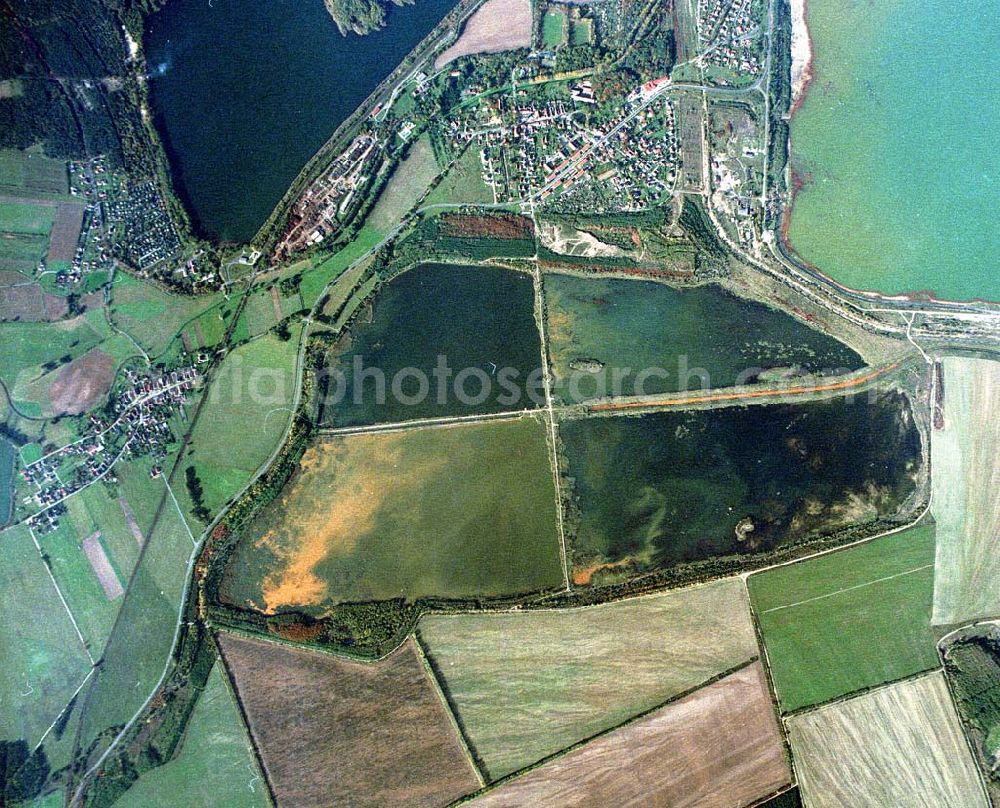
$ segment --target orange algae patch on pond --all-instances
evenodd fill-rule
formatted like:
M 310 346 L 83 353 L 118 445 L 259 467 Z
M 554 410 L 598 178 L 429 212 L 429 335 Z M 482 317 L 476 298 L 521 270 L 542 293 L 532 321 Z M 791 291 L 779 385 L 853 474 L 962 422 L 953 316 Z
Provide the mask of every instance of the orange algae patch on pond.
M 389 496 L 413 488 L 421 480 L 440 471 L 439 463 L 429 460 L 418 462 L 409 479 L 400 479 L 397 473 L 404 455 L 400 435 L 380 435 L 377 441 L 352 441 L 337 443 L 321 443 L 308 448 L 300 462 L 300 473 L 282 501 L 283 518 L 280 525 L 267 531 L 256 543 L 275 553 L 282 567 L 265 576 L 262 586 L 265 611 L 272 613 L 283 607 L 318 606 L 328 597 L 327 583 L 317 572 L 317 568 L 330 557 L 354 552 L 360 539 L 374 531 L 378 515 L 386 507 Z

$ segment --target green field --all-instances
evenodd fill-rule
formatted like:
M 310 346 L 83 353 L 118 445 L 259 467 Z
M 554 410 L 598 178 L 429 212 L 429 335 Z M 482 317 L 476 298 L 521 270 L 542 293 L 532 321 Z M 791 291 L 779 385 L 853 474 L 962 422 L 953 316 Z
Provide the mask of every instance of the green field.
M 62 518 L 58 528 L 50 533 L 38 536 L 39 542 L 50 561 L 51 569 L 87 643 L 93 658 L 98 658 L 114 623 L 122 598 L 108 599 L 97 577 L 81 547 L 81 541 L 89 534 L 78 535 L 72 524 L 72 519 Z M 123 586 L 128 580 L 123 581 L 119 572 L 119 581 Z
M 158 356 L 164 352 L 185 323 L 221 300 L 218 295 L 206 295 L 192 296 L 172 294 L 162 290 L 154 285 L 120 272 L 115 277 L 111 310 L 112 318 L 117 326 L 128 333 L 152 356 Z
M 425 204 L 429 206 L 443 204 L 491 204 L 496 201 L 493 192 L 483 179 L 479 150 L 473 143 L 466 147 L 452 164 L 437 187 L 428 195 Z
M 383 235 L 370 227 L 362 227 L 353 240 L 337 253 L 322 260 L 311 270 L 304 273 L 300 288 L 303 308 L 311 308 L 319 298 L 327 284 L 342 273 L 354 262 L 378 245 L 382 241 Z
M 0 533 L 4 558 L 0 571 L 0 643 L 5 660 L 0 667 L 0 738 L 7 740 L 23 738 L 33 747 L 48 727 L 58 716 L 90 670 L 90 663 L 27 530 L 20 526 Z
M 50 204 L 38 204 L 26 202 L 0 202 L 0 231 L 11 233 L 17 233 L 47 236 L 51 230 L 55 214 L 55 207 Z
M 559 586 L 563 581 L 556 530 L 555 495 L 542 422 L 529 417 L 513 421 L 324 439 L 312 446 L 301 460 L 302 470 L 279 499 L 247 530 L 227 568 L 223 590 L 228 600 L 269 609 L 298 607 L 318 614 L 335 602 L 430 596 L 463 597 L 510 594 Z
M 216 663 L 190 718 L 177 756 L 169 762 L 146 773 L 115 804 L 123 808 L 172 808 L 179 805 L 192 806 L 218 806 L 222 808 L 263 808 L 270 806 L 266 786 L 261 778 L 238 709 L 225 681 L 225 674 L 221 663 Z
M 594 24 L 591 18 L 573 20 L 571 27 L 570 42 L 571 46 L 579 46 L 591 44 L 593 40 Z
M 748 581 L 751 600 L 764 640 L 778 697 L 784 713 L 936 667 L 939 663 L 936 648 L 937 633 L 930 627 L 935 543 L 934 526 L 924 525 L 854 547 L 753 575 Z
M 437 175 L 439 170 L 429 138 L 426 134 L 412 144 L 406 157 L 396 168 L 367 219 L 366 225 L 381 232 L 389 232 L 417 202 Z
M 546 12 L 542 21 L 542 38 L 544 47 L 550 49 L 555 49 L 560 47 L 566 42 L 567 30 L 567 17 L 565 11 L 553 9 Z
M 510 773 L 656 706 L 757 655 L 758 651 L 741 581 L 728 579 L 677 591 L 591 607 L 502 614 L 474 614 L 424 617 L 417 629 L 476 752 L 485 762 L 491 779 Z
M 244 485 L 273 450 L 284 432 L 290 416 L 290 406 L 294 400 L 296 360 L 301 329 L 300 325 L 291 330 L 291 338 L 285 342 L 273 334 L 268 334 L 247 343 L 232 351 L 221 364 L 213 381 L 188 445 L 190 451 L 183 462 L 195 467 L 204 489 L 203 499 L 205 507 L 213 513 Z M 174 491 L 182 501 L 188 500 L 186 489 L 182 494 L 180 481 Z
M 66 164 L 59 160 L 50 159 L 35 151 L 29 152 L 5 149 L 0 151 L 0 190 L 5 193 L 27 192 L 48 195 L 66 195 L 68 191 L 68 176 Z
M 165 501 L 155 528 L 150 531 L 146 508 L 155 500 L 152 490 L 144 497 L 130 497 L 138 521 L 147 537 L 147 546 L 121 606 L 121 613 L 107 644 L 101 668 L 86 690 L 82 708 L 81 743 L 86 746 L 103 730 L 113 725 L 122 724 L 132 717 L 159 679 L 171 649 L 188 563 L 193 547 L 190 534 L 169 498 Z M 158 483 L 163 494 L 164 483 L 161 479 Z
M 106 336 L 103 331 L 95 327 L 83 316 L 74 319 L 57 323 L 37 323 L 15 322 L 0 323 L 0 342 L 3 346 L 0 356 L 0 379 L 12 389 L 19 376 L 32 379 L 42 373 L 40 366 L 47 362 L 56 361 L 66 355 L 73 357 L 79 356 L 99 343 Z

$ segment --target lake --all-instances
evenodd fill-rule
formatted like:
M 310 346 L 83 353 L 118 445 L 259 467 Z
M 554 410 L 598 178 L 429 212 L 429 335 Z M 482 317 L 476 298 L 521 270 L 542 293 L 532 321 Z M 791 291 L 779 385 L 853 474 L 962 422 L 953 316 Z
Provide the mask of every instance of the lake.
M 995 269 L 1000 240 L 994 217 L 1000 206 L 1000 184 L 995 164 L 1000 142 L 1000 49 L 996 47 L 996 5 L 968 0 L 930 4 L 919 0 L 809 0 L 807 18 L 814 51 L 814 81 L 792 124 L 793 165 L 805 184 L 795 200 L 788 236 L 801 257 L 847 287 L 891 294 L 929 290 L 942 299 L 1000 301 L 1000 278 Z
M 372 91 L 454 6 L 457 0 L 421 0 L 413 5 L 388 8 L 386 29 L 364 36 L 341 36 L 321 0 L 172 0 L 148 18 L 144 40 L 152 110 L 171 164 L 175 186 L 201 234 L 222 241 L 247 242 L 254 235 L 305 163 Z

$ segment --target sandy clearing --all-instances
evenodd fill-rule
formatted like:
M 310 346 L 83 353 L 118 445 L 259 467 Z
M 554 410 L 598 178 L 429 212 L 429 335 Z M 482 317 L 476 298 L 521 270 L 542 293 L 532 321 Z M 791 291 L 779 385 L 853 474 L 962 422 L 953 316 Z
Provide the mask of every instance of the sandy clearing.
M 806 16 L 807 10 L 807 0 L 790 0 L 792 21 L 791 53 L 792 59 L 791 69 L 792 89 L 791 108 L 793 112 L 801 104 L 813 76 L 812 67 L 812 51 Z
M 937 523 L 937 549 L 935 573 L 933 624 L 944 625 L 1000 614 L 1000 541 L 1000 412 L 1000 362 L 978 359 L 947 357 L 942 361 L 944 393 L 944 429 L 935 431 L 931 439 L 932 477 L 932 512 Z
M 756 662 L 641 719 L 605 735 L 510 782 L 474 801 L 473 805 L 489 808 L 504 806 L 619 806 L 662 805 L 674 808 L 739 808 L 753 803 L 789 783 L 791 776 L 761 665 Z
M 543 221 L 540 225 L 539 232 L 539 239 L 545 247 L 558 254 L 582 257 L 620 257 L 625 255 L 625 251 L 613 245 L 606 244 L 588 232 L 550 222 Z
M 437 57 L 434 64 L 435 69 L 439 69 L 454 60 L 462 56 L 484 53 L 495 53 L 512 49 L 529 47 L 531 43 L 532 16 L 530 0 L 488 0 L 466 21 L 458 40 Z
M 327 654 L 220 633 L 221 651 L 279 804 L 299 808 L 343 806 L 442 806 L 478 788 L 479 782 L 411 639 L 381 662 L 368 664 L 344 660 Z
M 95 532 L 88 536 L 82 543 L 83 550 L 91 566 L 101 585 L 108 600 L 114 600 L 124 594 L 124 590 L 100 542 L 100 532 Z
M 985 808 L 988 804 L 941 672 L 935 672 L 789 718 L 787 724 L 804 803 L 813 808 L 841 808 L 849 804 L 871 808 L 943 808 Z

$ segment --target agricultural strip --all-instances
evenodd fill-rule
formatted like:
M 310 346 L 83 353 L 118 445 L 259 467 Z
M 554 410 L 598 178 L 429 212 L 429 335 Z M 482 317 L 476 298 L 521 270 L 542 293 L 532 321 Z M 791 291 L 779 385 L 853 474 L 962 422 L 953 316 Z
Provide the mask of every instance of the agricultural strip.
M 947 356 L 943 361 L 944 428 L 933 432 L 931 441 L 932 477 L 932 509 L 937 525 L 938 540 L 935 572 L 933 622 L 941 625 L 1000 615 L 1000 495 L 1000 369 L 1000 362 Z
M 827 375 L 857 370 L 865 364 L 859 355 L 840 342 L 760 303 L 744 300 L 714 285 L 682 289 L 651 281 L 583 278 L 564 274 L 546 274 L 544 284 L 547 308 L 547 325 L 557 397 L 568 403 L 598 397 L 643 395 L 760 383 L 794 376 L 798 372 Z M 623 371 L 623 383 L 614 385 L 614 371 Z
M 278 803 L 298 806 L 419 806 L 444 804 L 478 788 L 478 779 L 411 639 L 381 662 L 369 664 L 348 661 L 329 655 L 226 634 L 218 635 L 223 654 Z
M 241 715 L 225 680 L 226 675 L 221 663 L 216 663 L 186 728 L 179 754 L 174 759 L 144 774 L 132 788 L 115 804 L 121 808 L 173 808 L 178 805 L 193 806 L 217 806 L 221 808 L 267 808 L 271 804 L 248 740 Z
M 473 745 L 494 780 L 619 724 L 757 655 L 757 648 L 741 584 L 733 578 L 678 591 L 592 607 L 502 614 L 476 614 L 424 617 L 418 626 L 419 635 Z
M 462 597 L 511 594 L 557 587 L 562 581 L 553 482 L 542 423 L 532 417 L 515 420 L 323 439 L 308 449 L 301 462 L 301 469 L 278 502 L 268 508 L 240 542 L 226 570 L 223 592 L 232 603 L 259 605 L 271 612 L 284 607 L 301 607 L 320 614 L 331 603 L 425 596 Z
M 847 804 L 874 808 L 940 808 L 947 806 L 974 808 L 988 804 L 941 672 L 882 688 L 849 700 L 835 703 L 792 717 L 786 722 L 804 802 L 811 808 L 841 808 Z
M 457 41 L 435 58 L 434 69 L 439 69 L 450 62 L 463 56 L 484 53 L 494 53 L 517 48 L 526 48 L 531 45 L 532 27 L 532 12 L 529 0 L 487 0 L 466 22 Z
M 388 182 L 367 220 L 367 225 L 381 232 L 389 232 L 416 203 L 425 192 L 439 171 L 429 137 L 422 136 L 410 146 L 408 154 L 397 167 Z
M 606 734 L 505 784 L 471 803 L 482 808 L 519 805 L 558 808 L 563 806 L 668 805 L 672 808 L 727 808 L 750 805 L 790 782 L 791 776 L 762 667 L 755 663 L 625 726 Z
M 102 546 L 99 533 L 93 533 L 82 541 L 82 549 L 108 600 L 113 600 L 124 594 L 124 590 Z
M 787 712 L 937 667 L 936 636 L 930 625 L 935 536 L 933 525 L 923 525 L 839 551 L 752 575 L 748 580 L 751 602 L 762 634 L 781 709 Z
M 4 662 L 0 669 L 0 740 L 16 740 L 23 737 L 33 749 L 47 728 L 58 716 L 89 672 L 90 664 L 71 621 L 46 571 L 44 564 L 25 527 L 16 527 L 0 533 L 0 545 L 3 549 L 3 563 L 0 568 L 0 645 L 3 649 Z

